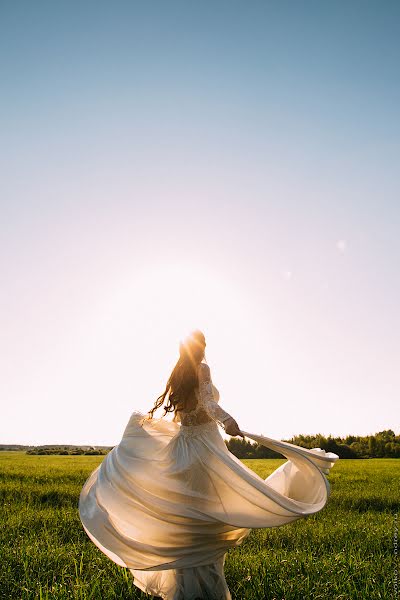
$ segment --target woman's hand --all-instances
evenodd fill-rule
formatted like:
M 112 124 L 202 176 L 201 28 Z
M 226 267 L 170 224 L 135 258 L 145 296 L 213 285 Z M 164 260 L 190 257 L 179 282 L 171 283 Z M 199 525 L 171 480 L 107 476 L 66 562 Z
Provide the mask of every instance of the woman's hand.
M 226 433 L 231 436 L 240 436 L 244 437 L 240 430 L 236 420 L 231 417 L 224 422 L 224 428 Z

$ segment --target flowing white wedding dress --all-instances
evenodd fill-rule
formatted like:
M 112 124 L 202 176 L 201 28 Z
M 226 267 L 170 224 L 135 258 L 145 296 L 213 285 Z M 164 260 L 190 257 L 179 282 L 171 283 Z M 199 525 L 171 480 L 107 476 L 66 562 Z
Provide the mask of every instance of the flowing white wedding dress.
M 224 563 L 227 550 L 240 544 L 253 528 L 263 528 L 280 526 L 320 511 L 329 499 L 330 487 L 326 475 L 339 457 L 318 448 L 311 450 L 241 430 L 245 436 L 285 456 L 288 460 L 264 480 L 247 467 L 228 450 L 218 428 L 230 415 L 218 405 L 219 392 L 212 383 L 208 364 L 200 363 L 196 409 L 177 412 L 173 421 L 157 418 L 142 422 L 144 414 L 136 412 L 132 414 L 119 444 L 113 448 L 85 482 L 79 498 L 79 514 L 85 531 L 98 548 L 113 561 L 131 571 L 136 586 L 147 593 L 169 600 L 232 600 L 224 575 Z

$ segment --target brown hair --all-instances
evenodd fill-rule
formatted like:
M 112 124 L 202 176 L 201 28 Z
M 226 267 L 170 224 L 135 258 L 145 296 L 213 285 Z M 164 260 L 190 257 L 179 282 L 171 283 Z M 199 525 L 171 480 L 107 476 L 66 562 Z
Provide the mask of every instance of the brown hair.
M 163 405 L 168 395 L 167 403 L 165 403 L 163 417 L 169 412 L 175 411 L 179 403 L 179 408 L 185 408 L 188 399 L 198 385 L 198 367 L 204 355 L 205 341 L 205 335 L 199 330 L 193 330 L 179 346 L 179 350 L 180 356 L 167 382 L 164 392 L 156 400 L 153 407 L 148 413 L 146 419 L 152 419 L 155 411 Z

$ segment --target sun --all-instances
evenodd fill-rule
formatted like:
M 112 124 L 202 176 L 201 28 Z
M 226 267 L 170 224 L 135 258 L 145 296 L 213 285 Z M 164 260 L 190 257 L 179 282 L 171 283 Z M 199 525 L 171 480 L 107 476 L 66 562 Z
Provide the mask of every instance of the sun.
M 96 306 L 92 307 L 89 321 L 86 326 L 89 330 L 85 344 L 86 366 L 90 363 L 98 376 L 109 383 L 111 396 L 127 395 L 127 386 L 133 385 L 126 402 L 131 407 L 132 401 L 137 409 L 147 410 L 153 399 L 158 396 L 178 359 L 180 341 L 197 328 L 204 333 L 206 342 L 205 359 L 212 369 L 217 380 L 237 383 L 245 376 L 244 361 L 250 361 L 252 371 L 257 356 L 265 360 L 266 351 L 263 343 L 259 349 L 254 337 L 259 334 L 260 317 L 254 297 L 250 296 L 242 280 L 235 281 L 226 274 L 206 263 L 180 262 L 161 262 L 144 264 L 140 269 L 135 268 L 115 278 Z M 241 364 L 241 373 L 236 372 Z
M 231 304 L 228 286 L 216 273 L 198 266 L 194 267 L 181 263 L 154 266 L 144 272 L 136 279 L 135 286 L 137 299 L 140 303 L 140 309 L 141 319 L 148 324 L 149 329 L 156 329 L 168 338 L 174 338 L 179 341 L 183 339 L 194 329 L 206 330 L 214 326 L 216 317 L 227 310 Z
M 225 340 L 226 347 L 225 351 L 229 353 L 232 339 L 237 344 L 241 337 L 246 339 L 249 321 L 255 318 L 254 307 L 240 282 L 233 281 L 212 266 L 193 262 L 180 261 L 173 263 L 151 263 L 127 273 L 114 284 L 102 306 L 102 312 L 108 314 L 110 342 L 123 335 L 126 344 L 141 346 L 141 352 L 160 361 L 162 356 L 171 355 L 171 347 L 179 347 L 179 342 L 195 329 L 202 330 L 207 341 L 207 350 L 213 347 L 218 339 Z
M 205 358 L 224 393 L 228 394 L 230 403 L 240 405 L 243 394 L 257 397 L 258 390 L 250 391 L 257 383 L 253 373 L 262 373 L 269 358 L 268 354 L 276 349 L 270 334 L 265 344 L 265 331 L 260 331 L 261 312 L 266 306 L 258 306 L 256 297 L 250 294 L 243 280 L 234 280 L 230 275 L 207 263 L 180 261 L 174 262 L 149 262 L 116 275 L 91 307 L 80 327 L 80 352 L 77 358 L 76 372 L 81 371 L 84 382 L 88 379 L 88 370 L 92 375 L 92 380 L 101 379 L 103 387 L 102 393 L 115 404 L 130 410 L 132 406 L 136 409 L 146 412 L 165 387 L 166 382 L 179 357 L 179 342 L 196 329 L 202 331 L 206 340 Z M 93 391 L 88 388 L 87 396 Z

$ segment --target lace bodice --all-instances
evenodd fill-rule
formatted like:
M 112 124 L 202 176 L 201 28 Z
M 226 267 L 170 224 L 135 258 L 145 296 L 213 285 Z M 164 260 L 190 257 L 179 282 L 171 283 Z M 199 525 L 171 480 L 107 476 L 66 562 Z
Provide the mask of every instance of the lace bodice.
M 197 399 L 197 403 L 195 408 L 191 410 L 177 410 L 176 415 L 174 420 L 180 421 L 183 426 L 196 426 L 214 421 L 222 424 L 232 416 L 225 411 L 218 405 L 219 393 L 217 389 L 212 382 L 209 366 L 205 363 L 200 363 L 198 369 L 199 387 L 194 390 Z

